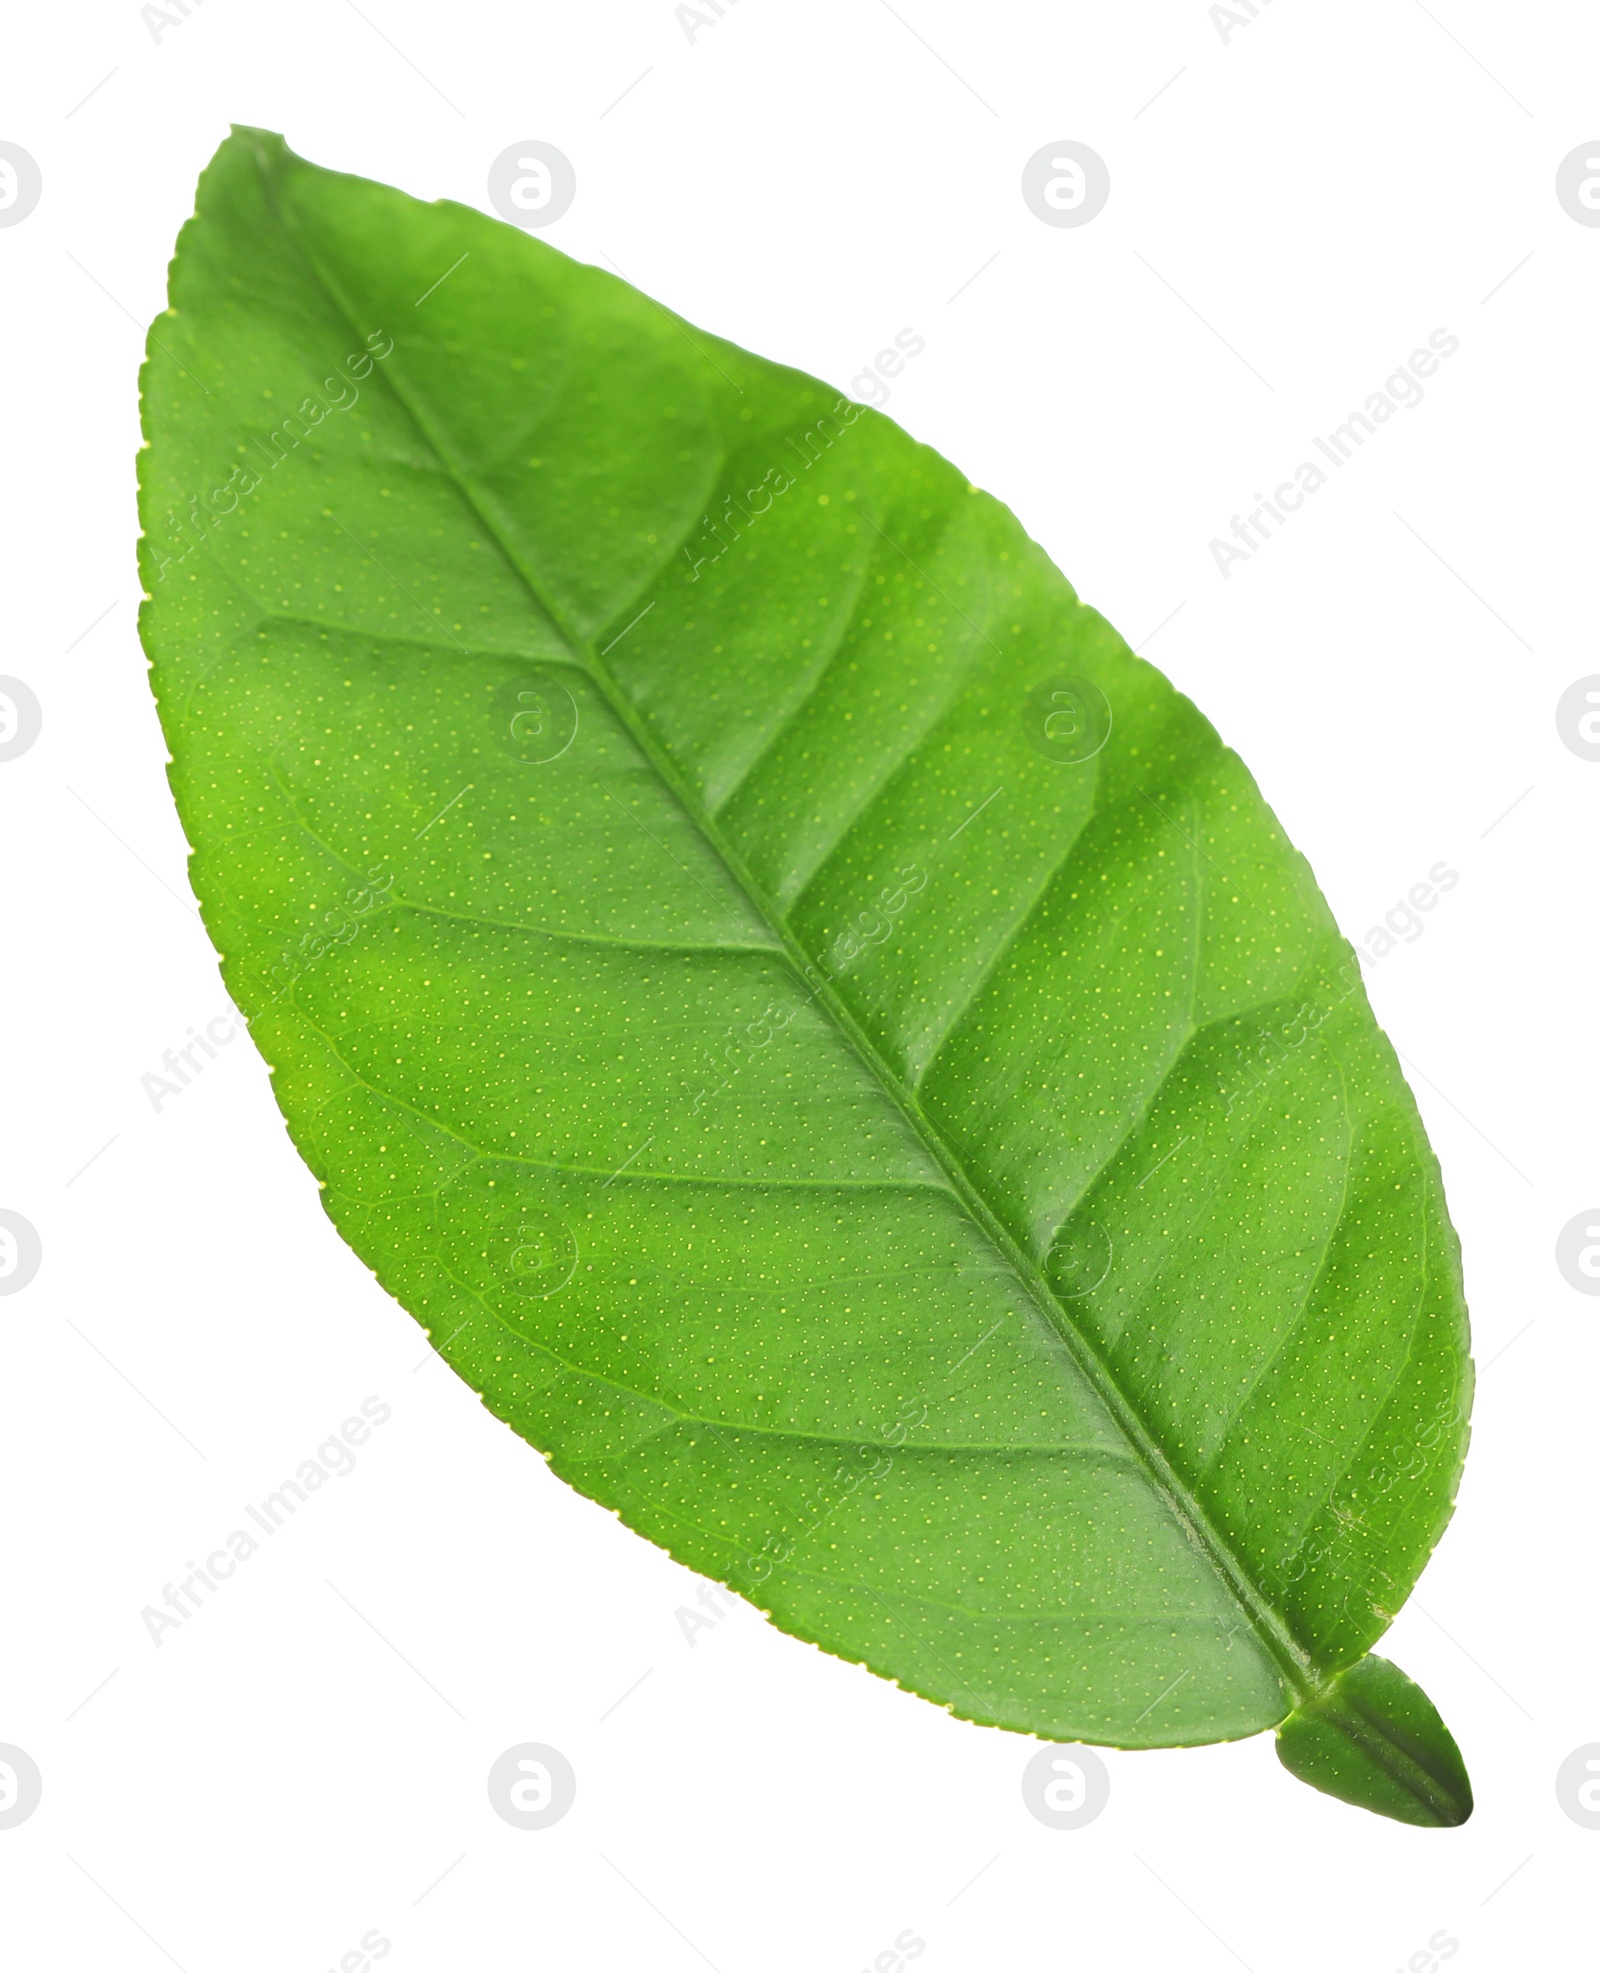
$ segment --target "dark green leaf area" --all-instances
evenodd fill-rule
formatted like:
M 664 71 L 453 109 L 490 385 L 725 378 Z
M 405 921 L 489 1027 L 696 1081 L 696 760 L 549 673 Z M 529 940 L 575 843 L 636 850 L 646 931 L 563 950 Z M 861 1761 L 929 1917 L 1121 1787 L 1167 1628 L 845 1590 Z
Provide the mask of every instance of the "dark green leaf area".
M 1432 1702 L 1397 1666 L 1371 1654 L 1341 1674 L 1325 1692 L 1292 1715 L 1277 1731 L 1279 1761 L 1299 1778 L 1340 1799 L 1421 1827 L 1457 1827 L 1471 1817 L 1473 1794 L 1459 1749 Z

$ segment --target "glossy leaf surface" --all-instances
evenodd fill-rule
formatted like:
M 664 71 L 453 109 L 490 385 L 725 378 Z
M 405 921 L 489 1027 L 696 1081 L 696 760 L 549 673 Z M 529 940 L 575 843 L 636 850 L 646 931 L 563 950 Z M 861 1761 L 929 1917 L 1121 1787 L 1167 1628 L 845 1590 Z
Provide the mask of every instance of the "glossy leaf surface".
M 1473 1793 L 1459 1749 L 1432 1702 L 1403 1672 L 1386 1660 L 1371 1653 L 1344 1672 L 1278 1729 L 1277 1753 L 1285 1768 L 1327 1793 L 1420 1827 L 1457 1827 L 1471 1817 Z
M 476 213 L 312 168 L 265 133 L 237 132 L 205 176 L 144 376 L 144 633 L 204 917 L 334 1223 L 462 1376 L 567 1479 L 694 1569 L 742 1589 L 783 1627 L 983 1722 L 1131 1747 L 1212 1741 L 1274 1727 L 1364 1653 L 1397 1611 L 1450 1514 L 1471 1389 L 1457 1247 L 1418 1114 L 1311 873 L 1212 726 L 1075 594 L 1009 512 L 882 416 L 680 321 L 621 281 Z

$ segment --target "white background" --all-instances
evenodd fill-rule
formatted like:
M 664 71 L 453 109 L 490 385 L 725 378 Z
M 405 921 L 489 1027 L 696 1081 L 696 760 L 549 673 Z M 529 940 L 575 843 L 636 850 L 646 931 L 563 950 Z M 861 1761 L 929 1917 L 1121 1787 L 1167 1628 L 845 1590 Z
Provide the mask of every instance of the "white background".
M 41 1230 L 43 1269 L 0 1308 L 1 1734 L 40 1764 L 43 1806 L 0 1840 L 0 1952 L 16 1968 L 322 1973 L 377 1927 L 395 1970 L 494 1967 L 858 1973 L 909 1927 L 929 1973 L 1068 1967 L 1391 1973 L 1447 1931 L 1459 1971 L 1593 1963 L 1583 1897 L 1600 1845 L 1557 1807 L 1556 1765 L 1600 1732 L 1594 1644 L 1596 1317 L 1554 1267 L 1556 1232 L 1596 1200 L 1595 831 L 1600 771 L 1560 745 L 1555 700 L 1599 664 L 1594 623 L 1597 231 L 1573 223 L 1553 196 L 1556 164 L 1599 129 L 1600 24 L 1590 7 L 1507 8 L 1484 0 L 1275 0 L 1225 40 L 1200 0 L 1107 7 L 741 0 L 691 42 L 667 0 L 580 6 L 209 0 L 156 39 L 133 0 L 81 0 L 9 19 L 0 130 L 42 166 L 40 207 L 1 236 L 5 671 L 44 702 L 43 738 L 0 772 L 6 943 L 1 1201 Z M 190 894 L 135 626 L 136 362 L 197 177 L 231 120 L 276 128 L 312 160 L 484 207 L 489 161 L 535 136 L 574 160 L 579 194 L 549 237 L 723 334 L 845 386 L 905 326 L 928 345 L 893 385 L 888 411 L 1012 505 L 1080 589 L 1201 704 L 1249 763 L 1356 938 L 1443 858 L 1461 882 L 1368 978 L 1379 1014 L 1409 1061 L 1462 1235 L 1481 1375 L 1473 1451 L 1454 1524 L 1384 1647 L 1435 1699 L 1465 1749 L 1480 1806 L 1460 1832 L 1417 1832 L 1339 1805 L 1287 1777 L 1265 1738 L 1199 1751 L 1109 1756 L 1111 1806 L 1078 1834 L 1040 1827 L 1017 1789 L 1032 1742 L 968 1725 L 773 1630 L 745 1607 L 686 1642 L 695 1579 L 561 1484 L 446 1371 L 326 1223 L 246 1037 L 157 1115 L 139 1079 L 226 1004 Z M 394 1407 L 360 1459 L 158 1650 L 138 1614 L 372 1393 Z M 1223 580 L 1206 547 L 1441 326 L 1461 351 L 1273 541 Z M 524 1739 L 561 1748 L 578 1771 L 577 1807 L 551 1831 L 513 1831 L 488 1808 L 489 1762 Z M 1081 231 L 1041 225 L 1019 197 L 1024 160 L 1062 137 L 1093 144 L 1111 168 L 1110 204 Z

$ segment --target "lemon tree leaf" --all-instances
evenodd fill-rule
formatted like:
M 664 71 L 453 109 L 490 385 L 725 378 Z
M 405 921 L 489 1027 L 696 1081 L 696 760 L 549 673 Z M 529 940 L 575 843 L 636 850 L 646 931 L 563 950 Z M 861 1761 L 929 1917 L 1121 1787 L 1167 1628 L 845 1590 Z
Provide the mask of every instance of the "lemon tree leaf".
M 203 915 L 334 1224 L 460 1375 L 572 1485 L 793 1632 L 982 1723 L 1127 1747 L 1211 1742 L 1285 1725 L 1285 1763 L 1337 1794 L 1435 1823 L 1461 1819 L 1461 1795 L 1419 1760 L 1410 1682 L 1338 1687 L 1397 1611 L 1448 1520 L 1463 1456 L 1470 1377 L 1457 1245 L 1416 1109 L 1310 871 L 1213 727 L 1078 597 L 1007 510 L 884 417 L 680 320 L 623 282 L 482 215 L 309 166 L 268 133 L 236 131 L 205 174 L 143 377 L 143 630 Z

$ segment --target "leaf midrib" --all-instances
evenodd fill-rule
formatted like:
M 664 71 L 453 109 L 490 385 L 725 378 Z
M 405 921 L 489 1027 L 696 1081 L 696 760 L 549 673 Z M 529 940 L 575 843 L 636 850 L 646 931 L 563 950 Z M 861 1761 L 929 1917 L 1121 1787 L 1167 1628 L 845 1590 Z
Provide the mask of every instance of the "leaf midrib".
M 1007 1264 L 1054 1342 L 1062 1344 L 1119 1429 L 1186 1539 L 1211 1562 L 1264 1648 L 1276 1663 L 1298 1707 L 1325 1689 L 1332 1679 L 1294 1637 L 1280 1613 L 1171 1463 L 1093 1344 L 1079 1331 L 1030 1256 L 1018 1244 L 963 1168 L 954 1147 L 900 1082 L 853 1015 L 827 984 L 811 987 L 814 964 L 740 856 L 696 800 L 692 788 L 601 663 L 593 642 L 572 628 L 526 567 L 491 511 L 492 497 L 477 488 L 402 383 L 402 371 L 390 362 L 383 368 L 386 387 L 542 615 L 563 639 L 593 686 L 791 962 L 802 985 L 823 1008 L 947 1178 L 958 1199 Z M 283 202 L 258 138 L 251 141 L 267 202 L 352 336 L 361 334 L 356 316 L 340 286 L 299 231 Z

